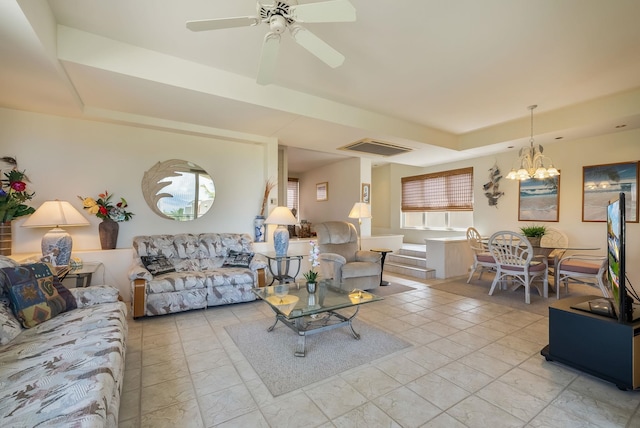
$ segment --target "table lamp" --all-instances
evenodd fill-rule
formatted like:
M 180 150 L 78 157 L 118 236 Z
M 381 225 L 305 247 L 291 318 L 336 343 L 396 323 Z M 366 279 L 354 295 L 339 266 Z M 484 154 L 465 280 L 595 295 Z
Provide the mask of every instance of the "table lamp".
M 265 221 L 265 224 L 277 224 L 278 226 L 274 231 L 273 238 L 274 236 L 274 246 L 276 254 L 276 257 L 283 257 L 287 255 L 289 240 L 289 232 L 286 226 L 298 224 L 290 209 L 284 206 L 277 206 L 270 214 Z
M 24 227 L 55 227 L 44 235 L 41 242 L 42 255 L 54 254 L 56 266 L 69 265 L 72 248 L 72 238 L 61 226 L 86 226 L 90 224 L 86 218 L 67 201 L 54 200 L 45 202 L 21 225 Z

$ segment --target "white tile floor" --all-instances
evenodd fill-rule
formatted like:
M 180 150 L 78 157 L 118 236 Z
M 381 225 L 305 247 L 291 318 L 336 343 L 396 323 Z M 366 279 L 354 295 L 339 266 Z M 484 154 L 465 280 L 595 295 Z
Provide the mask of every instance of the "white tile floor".
M 413 279 L 384 274 L 386 280 L 416 286 L 418 290 L 390 296 L 383 301 L 363 306 L 359 318 L 401 336 L 415 345 L 405 350 L 278 397 L 272 396 L 224 330 L 225 325 L 266 317 L 272 318 L 272 311 L 261 301 L 130 321 L 126 368 L 120 411 L 120 427 L 455 427 L 640 427 L 640 392 L 622 392 L 613 385 L 565 367 L 545 361 L 539 352 L 548 341 L 548 318 L 432 289 Z

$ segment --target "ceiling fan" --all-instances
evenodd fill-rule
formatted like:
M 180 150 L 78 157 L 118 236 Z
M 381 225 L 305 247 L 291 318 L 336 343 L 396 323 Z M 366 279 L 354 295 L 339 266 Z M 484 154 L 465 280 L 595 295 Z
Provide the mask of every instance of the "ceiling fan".
M 204 31 L 249 26 L 253 26 L 264 23 L 269 25 L 270 30 L 265 36 L 263 43 L 257 80 L 258 84 L 267 84 L 271 82 L 275 73 L 277 56 L 279 48 L 280 36 L 287 28 L 296 42 L 331 67 L 335 68 L 341 65 L 345 59 L 343 55 L 311 32 L 299 24 L 304 23 L 352 22 L 356 20 L 356 10 L 348 0 L 333 0 L 299 5 L 297 0 L 278 0 L 271 2 L 262 2 L 258 0 L 256 5 L 258 16 L 250 16 L 188 21 L 185 26 L 192 31 Z

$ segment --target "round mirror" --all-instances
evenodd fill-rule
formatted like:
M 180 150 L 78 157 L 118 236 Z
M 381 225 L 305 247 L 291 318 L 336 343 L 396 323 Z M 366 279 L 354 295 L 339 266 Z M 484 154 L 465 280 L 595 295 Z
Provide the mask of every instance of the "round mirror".
M 172 159 L 163 162 L 159 162 L 143 174 L 142 189 L 145 200 L 152 211 L 164 218 L 180 221 L 188 221 L 197 219 L 206 213 L 211 207 L 215 198 L 215 187 L 211 176 L 199 166 L 191 162 L 176 159 Z

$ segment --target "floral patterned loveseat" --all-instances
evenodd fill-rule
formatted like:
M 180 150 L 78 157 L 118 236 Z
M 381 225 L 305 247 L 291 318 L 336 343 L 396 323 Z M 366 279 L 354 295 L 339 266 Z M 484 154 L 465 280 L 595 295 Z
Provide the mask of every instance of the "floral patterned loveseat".
M 11 291 L 7 287 L 5 269 L 19 268 L 7 258 L 0 256 L 0 301 L 0 427 L 117 427 L 120 401 L 125 367 L 125 345 L 127 333 L 126 305 L 118 300 L 118 289 L 108 286 L 96 286 L 67 290 L 58 282 L 51 288 L 52 281 L 37 277 L 36 287 L 26 292 L 21 283 Z M 27 301 L 32 301 L 37 294 L 49 303 L 37 303 L 38 311 L 49 314 L 39 315 L 34 310 L 31 315 L 37 322 L 25 321 L 21 311 L 16 315 L 9 306 L 15 306 L 16 291 Z M 67 307 L 59 305 L 63 288 Z M 25 323 L 32 328 L 24 328 Z
M 242 254 L 253 254 L 253 242 L 249 234 L 229 233 L 204 233 L 202 234 L 187 234 L 136 236 L 133 240 L 133 263 L 129 271 L 129 278 L 131 282 L 131 297 L 133 317 L 160 315 L 233 303 L 246 302 L 255 300 L 255 296 L 250 290 L 258 284 L 264 284 L 266 261 L 258 255 L 252 258 L 248 267 L 238 266 L 226 266 L 225 261 L 231 253 Z

